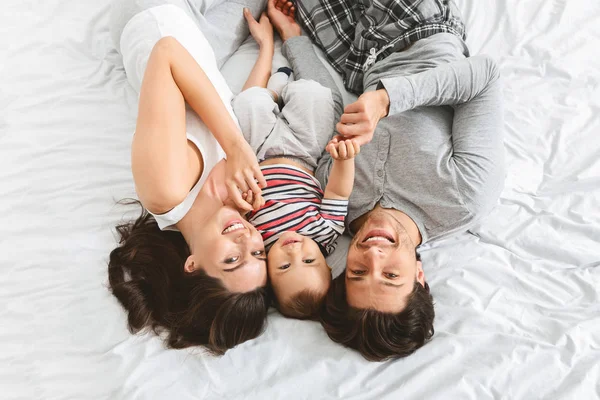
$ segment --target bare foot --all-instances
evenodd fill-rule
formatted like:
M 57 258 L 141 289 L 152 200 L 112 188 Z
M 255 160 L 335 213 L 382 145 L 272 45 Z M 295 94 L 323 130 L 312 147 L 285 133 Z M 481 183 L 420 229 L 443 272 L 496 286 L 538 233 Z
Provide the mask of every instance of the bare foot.
M 268 0 L 268 16 L 271 22 L 279 34 L 283 41 L 285 41 L 291 37 L 300 36 L 301 32 L 300 26 L 295 22 L 295 7 L 292 2 L 285 0 Z

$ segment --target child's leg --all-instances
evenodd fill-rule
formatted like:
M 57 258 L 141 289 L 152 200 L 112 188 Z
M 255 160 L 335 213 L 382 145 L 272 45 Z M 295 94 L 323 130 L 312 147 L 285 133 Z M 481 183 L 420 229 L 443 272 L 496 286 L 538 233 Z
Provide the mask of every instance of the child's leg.
M 334 131 L 336 122 L 332 94 L 330 89 L 324 87 L 316 82 L 303 79 L 290 83 L 285 87 L 282 94 L 284 105 L 281 115 L 304 148 L 305 152 L 309 154 L 311 160 L 305 160 L 315 166 L 331 136 Z
M 276 96 L 275 101 L 277 102 L 281 98 L 282 92 L 284 88 L 288 83 L 291 79 L 292 70 L 288 67 L 282 67 L 277 70 L 277 72 L 270 77 L 267 85 L 267 89 L 271 90 Z
M 254 151 L 261 162 L 264 158 L 266 149 L 263 148 L 263 144 L 273 129 L 277 120 L 277 115 L 280 109 L 267 88 L 252 87 L 244 91 L 234 98 L 232 105 L 240 125 L 243 135 Z
M 219 69 L 240 46 L 249 34 L 248 26 L 243 15 L 243 9 L 248 8 L 255 19 L 259 19 L 261 12 L 265 10 L 266 6 L 266 0 L 221 0 L 221 2 L 209 8 L 204 15 L 200 14 L 197 16 L 199 23 L 201 29 L 214 50 Z

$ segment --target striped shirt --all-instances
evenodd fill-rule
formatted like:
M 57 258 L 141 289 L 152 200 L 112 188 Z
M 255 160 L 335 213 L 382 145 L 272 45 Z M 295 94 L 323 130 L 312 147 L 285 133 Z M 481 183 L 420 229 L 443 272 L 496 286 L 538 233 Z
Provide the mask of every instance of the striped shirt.
M 263 207 L 248 214 L 248 220 L 262 235 L 267 251 L 285 231 L 293 231 L 312 239 L 320 245 L 330 254 L 335 248 L 335 239 L 344 232 L 344 223 L 348 210 L 348 200 L 323 199 L 324 193 L 318 181 L 313 177 L 299 168 L 283 164 L 277 164 L 260 167 L 267 182 L 267 187 L 261 191 L 266 203 Z
M 413 43 L 438 33 L 451 33 L 465 40 L 465 26 L 461 19 L 460 13 L 453 0 L 300 0 L 296 2 L 298 20 L 313 41 L 322 48 L 333 67 L 343 76 L 345 87 L 356 94 L 363 94 L 363 75 L 372 65 L 393 53 L 405 49 Z

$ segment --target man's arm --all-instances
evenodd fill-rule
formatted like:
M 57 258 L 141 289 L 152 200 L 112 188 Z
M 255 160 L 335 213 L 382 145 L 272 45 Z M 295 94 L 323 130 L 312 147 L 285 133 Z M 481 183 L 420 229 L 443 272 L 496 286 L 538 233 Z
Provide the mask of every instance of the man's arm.
M 442 106 L 449 105 L 454 106 L 472 101 L 497 82 L 499 76 L 498 69 L 494 61 L 486 56 L 478 56 L 447 64 L 416 74 L 382 79 L 378 85 L 377 90 L 364 93 L 356 102 L 347 106 L 336 128 L 344 137 L 353 137 L 362 145 L 371 141 L 377 124 L 381 118 L 413 109 L 422 106 Z
M 385 89 L 389 97 L 389 111 L 386 115 L 392 115 L 423 106 L 443 106 L 448 105 L 452 106 L 466 103 L 476 98 L 499 79 L 500 74 L 497 66 L 493 59 L 488 56 L 480 55 L 440 66 L 417 74 L 381 79 L 377 89 Z

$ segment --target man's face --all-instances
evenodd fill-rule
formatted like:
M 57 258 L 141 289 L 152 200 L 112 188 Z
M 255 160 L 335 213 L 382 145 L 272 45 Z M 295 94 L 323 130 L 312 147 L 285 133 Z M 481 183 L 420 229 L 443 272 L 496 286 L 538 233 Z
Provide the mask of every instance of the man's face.
M 346 276 L 346 292 L 348 304 L 353 307 L 361 309 L 373 308 L 379 311 L 396 313 L 405 309 L 407 296 L 413 291 L 416 281 L 423 285 L 425 280 L 421 262 L 416 260 L 415 245 L 411 240 L 401 223 L 385 210 L 376 210 L 371 213 L 366 221 L 354 237 L 349 249 L 347 261 Z

